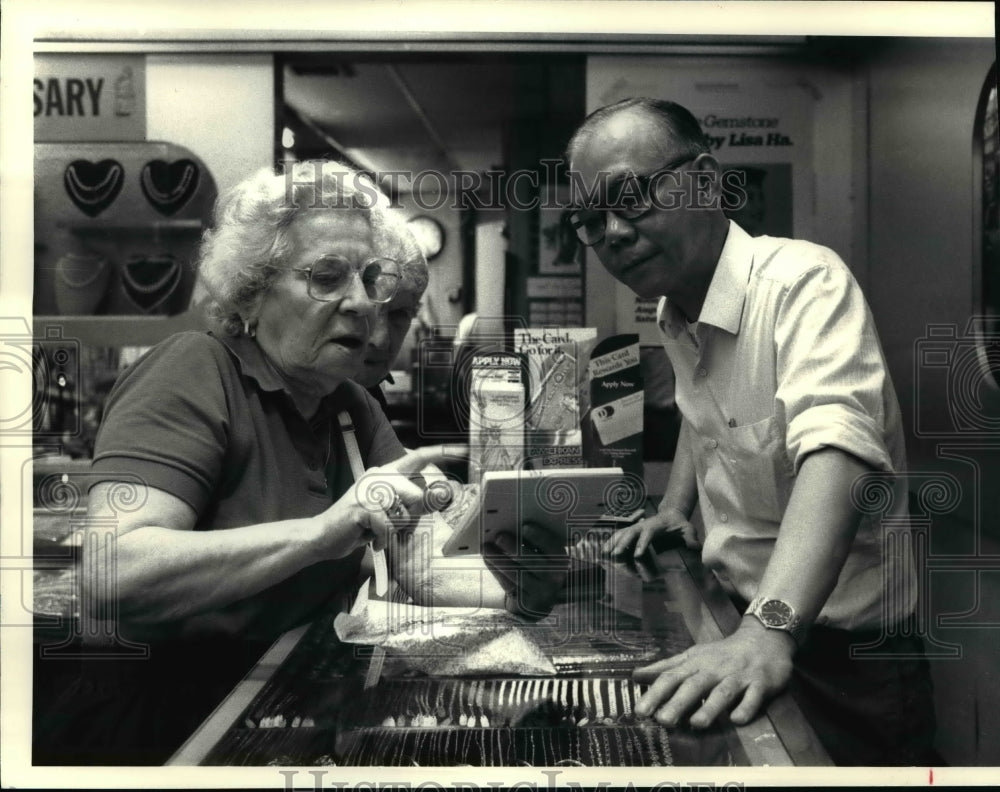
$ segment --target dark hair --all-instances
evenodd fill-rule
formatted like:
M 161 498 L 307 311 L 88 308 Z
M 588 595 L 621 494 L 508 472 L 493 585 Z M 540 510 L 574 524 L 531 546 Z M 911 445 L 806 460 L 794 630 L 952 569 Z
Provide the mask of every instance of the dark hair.
M 575 152 L 590 135 L 597 125 L 620 112 L 636 109 L 647 113 L 663 124 L 666 133 L 680 145 L 688 147 L 688 154 L 693 155 L 710 152 L 708 141 L 694 115 L 684 107 L 672 101 L 642 97 L 624 99 L 597 109 L 587 116 L 572 136 L 567 146 L 565 157 L 567 162 L 571 162 Z

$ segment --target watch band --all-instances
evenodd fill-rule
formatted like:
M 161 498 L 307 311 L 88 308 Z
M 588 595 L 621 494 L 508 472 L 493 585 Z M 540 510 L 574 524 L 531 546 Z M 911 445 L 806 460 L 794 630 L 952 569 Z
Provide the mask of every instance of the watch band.
M 799 648 L 805 641 L 808 628 L 792 606 L 782 600 L 765 596 L 758 596 L 751 601 L 746 610 L 746 614 L 755 617 L 762 625 L 768 629 L 785 631 L 792 636 Z

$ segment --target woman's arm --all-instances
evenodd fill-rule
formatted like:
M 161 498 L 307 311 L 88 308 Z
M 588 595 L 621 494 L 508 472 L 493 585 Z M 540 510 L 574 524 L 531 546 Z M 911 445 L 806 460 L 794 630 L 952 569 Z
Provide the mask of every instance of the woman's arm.
M 370 542 L 378 549 L 384 546 L 392 526 L 386 512 L 385 493 L 396 491 L 405 507 L 415 514 L 420 512 L 425 491 L 414 481 L 416 471 L 443 457 L 443 447 L 430 447 L 407 455 L 389 465 L 371 470 L 334 504 L 316 516 L 210 531 L 193 531 L 197 516 L 193 509 L 177 496 L 150 486 L 141 486 L 135 501 L 144 505 L 132 512 L 112 507 L 112 490 L 119 482 L 101 482 L 91 489 L 88 513 L 88 534 L 84 545 L 85 599 L 98 617 L 116 607 L 119 618 L 135 622 L 152 623 L 175 620 L 220 608 L 278 583 L 303 568 L 320 561 L 344 557 Z
M 101 482 L 91 489 L 84 553 L 84 600 L 92 609 L 91 615 L 105 617 L 115 607 L 118 617 L 141 624 L 181 619 L 214 610 L 263 590 L 317 561 L 344 556 L 372 538 L 371 513 L 340 501 L 319 516 L 212 531 L 193 531 L 197 515 L 185 501 L 163 490 L 142 486 L 139 497 L 144 507 L 134 512 L 112 509 L 108 496 L 116 482 Z

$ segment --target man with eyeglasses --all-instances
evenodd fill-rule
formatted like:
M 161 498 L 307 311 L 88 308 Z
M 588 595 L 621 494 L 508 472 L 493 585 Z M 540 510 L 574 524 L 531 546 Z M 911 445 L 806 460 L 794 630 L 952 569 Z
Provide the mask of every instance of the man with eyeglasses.
M 686 717 L 695 729 L 726 718 L 739 725 L 752 720 L 775 694 L 789 688 L 836 764 L 875 765 L 939 762 L 931 747 L 934 724 L 930 679 L 920 637 L 913 630 L 916 584 L 911 561 L 890 557 L 886 525 L 907 524 L 904 441 L 899 410 L 871 315 L 857 282 L 834 251 L 807 242 L 749 235 L 722 213 L 741 192 L 712 155 L 697 120 L 683 107 L 667 101 L 631 99 L 598 110 L 586 119 L 568 144 L 567 161 L 581 200 L 571 219 L 582 242 L 593 247 L 605 269 L 643 298 L 659 297 L 658 326 L 676 378 L 676 395 L 683 422 L 666 492 L 656 515 L 616 534 L 604 547 L 612 556 L 642 555 L 657 534 L 680 530 L 694 543 L 691 515 L 698 504 L 704 525 L 702 556 L 745 616 L 734 634 L 638 670 L 637 678 L 650 684 L 636 711 L 671 727 Z M 885 515 L 861 512 L 865 486 L 892 489 Z M 877 649 L 852 660 L 851 649 Z
M 360 384 L 378 401 L 383 410 L 387 409 L 388 403 L 382 388 L 382 382 L 393 383 L 391 371 L 404 342 L 419 311 L 420 301 L 419 293 L 405 286 L 399 290 L 393 301 L 383 309 L 373 326 L 362 370 L 354 379 Z

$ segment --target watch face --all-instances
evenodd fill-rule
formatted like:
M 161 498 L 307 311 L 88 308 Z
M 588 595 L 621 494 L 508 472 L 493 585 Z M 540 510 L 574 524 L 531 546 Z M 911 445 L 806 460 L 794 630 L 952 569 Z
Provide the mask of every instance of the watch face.
M 429 260 L 438 255 L 444 247 L 444 230 L 441 224 L 431 216 L 421 215 L 408 220 L 408 225 L 425 256 Z
M 780 627 L 789 623 L 792 613 L 790 606 L 779 600 L 769 600 L 761 604 L 759 611 L 759 615 L 761 619 L 766 625 L 774 627 Z

